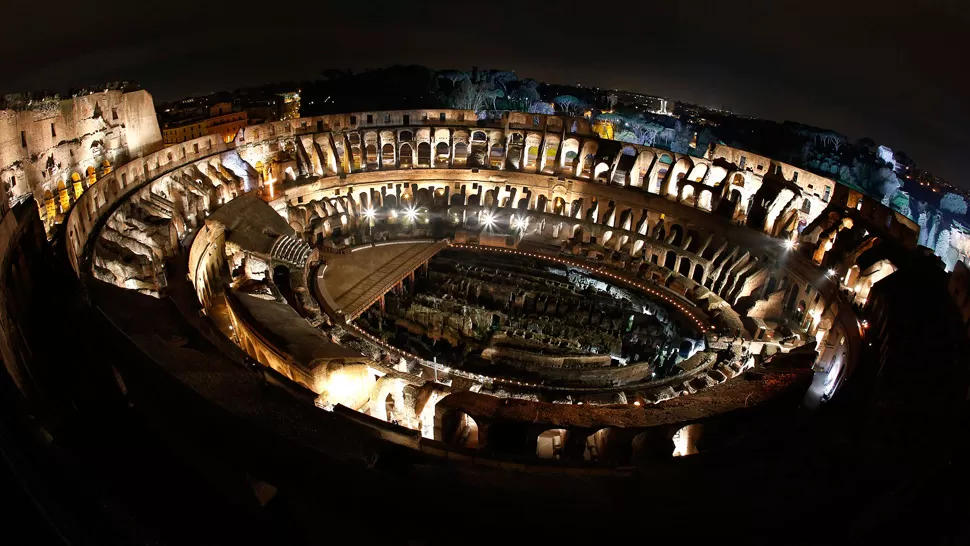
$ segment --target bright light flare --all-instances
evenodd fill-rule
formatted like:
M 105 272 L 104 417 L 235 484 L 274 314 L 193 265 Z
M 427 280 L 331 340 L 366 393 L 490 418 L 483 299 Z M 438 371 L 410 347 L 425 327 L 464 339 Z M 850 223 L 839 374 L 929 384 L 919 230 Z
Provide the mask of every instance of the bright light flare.
M 487 226 L 485 227 L 489 228 L 493 227 L 495 223 L 495 219 L 493 215 L 489 212 L 485 212 L 482 216 L 481 221 L 482 225 Z
M 792 240 L 785 240 L 784 245 L 786 250 L 794 250 L 796 247 L 796 242 Z
M 405 215 L 408 220 L 413 221 L 417 218 L 417 211 L 414 207 L 410 207 L 405 210 Z
M 372 220 L 375 216 L 375 210 L 371 208 L 368 208 L 363 211 L 363 215 L 367 218 Z
M 827 276 L 830 277 L 832 277 L 836 275 L 837 273 L 835 269 L 829 269 L 827 272 Z

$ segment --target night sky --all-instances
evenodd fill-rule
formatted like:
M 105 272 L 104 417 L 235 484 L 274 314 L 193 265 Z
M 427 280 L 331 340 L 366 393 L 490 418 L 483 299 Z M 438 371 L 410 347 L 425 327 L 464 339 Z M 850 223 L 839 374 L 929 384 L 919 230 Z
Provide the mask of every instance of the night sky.
M 220 2 L 209 5 L 151 0 L 69 2 L 52 0 L 37 4 L 24 1 L 4 6 L 5 29 L 0 35 L 4 72 L 0 91 L 55 90 L 118 79 L 137 80 L 159 100 L 287 79 L 315 79 L 325 67 L 360 70 L 396 64 L 421 64 L 436 68 L 502 68 L 543 81 L 640 91 L 775 120 L 791 120 L 836 130 L 852 138 L 869 136 L 878 143 L 906 151 L 924 167 L 956 184 L 970 187 L 961 159 L 970 151 L 970 105 L 967 34 L 970 4 L 964 0 L 890 0 L 740 1 L 516 2 L 369 1 L 327 2 Z

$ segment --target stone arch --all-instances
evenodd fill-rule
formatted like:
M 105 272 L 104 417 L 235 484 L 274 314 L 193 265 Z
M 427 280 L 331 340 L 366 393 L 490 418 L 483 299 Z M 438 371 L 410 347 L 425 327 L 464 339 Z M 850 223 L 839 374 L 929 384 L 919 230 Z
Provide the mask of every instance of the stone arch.
M 669 459 L 675 446 L 668 434 L 663 431 L 654 429 L 650 429 L 635 435 L 631 442 L 633 462 L 643 462 Z
M 65 213 L 68 211 L 71 205 L 71 199 L 69 194 L 66 188 L 65 182 L 62 180 L 58 182 L 57 186 L 59 201 L 60 212 Z
M 630 172 L 630 181 L 632 186 L 637 187 L 649 186 L 649 176 L 650 168 L 653 164 L 656 157 L 652 151 L 645 149 L 641 150 L 633 167 Z
M 583 143 L 582 150 L 579 155 L 580 166 L 578 170 L 579 177 L 591 178 L 593 173 L 594 161 L 596 153 L 598 150 L 598 144 L 594 141 L 588 141 Z
M 610 444 L 615 434 L 615 430 L 610 427 L 606 427 L 597 431 L 586 438 L 584 454 L 584 460 L 592 462 L 600 462 L 607 461 L 609 457 Z
M 631 255 L 632 256 L 636 257 L 641 250 L 645 246 L 645 241 L 642 239 L 637 239 L 634 243 L 632 248 Z
M 712 204 L 713 192 L 708 189 L 702 189 L 699 194 L 697 200 L 697 208 L 710 212 L 712 209 Z
M 699 452 L 698 444 L 703 435 L 703 425 L 698 423 L 694 423 L 685 426 L 676 431 L 672 439 L 674 446 L 673 457 L 693 455 Z
M 677 269 L 677 272 L 684 276 L 689 278 L 690 274 L 691 266 L 692 265 L 689 259 L 681 258 L 679 265 Z
M 672 250 L 668 250 L 666 253 L 664 262 L 663 266 L 669 270 L 674 271 L 676 266 L 677 256 L 676 252 Z
M 689 184 L 684 184 L 680 191 L 680 195 L 677 201 L 688 205 L 692 205 L 696 203 L 696 198 L 694 198 L 694 186 Z
M 579 143 L 577 139 L 573 138 L 567 138 L 562 145 L 562 158 L 561 169 L 566 172 L 570 173 L 574 172 L 579 156 Z
M 411 168 L 413 165 L 413 150 L 412 145 L 408 142 L 403 142 L 400 147 L 400 168 Z
M 418 166 L 425 167 L 430 167 L 431 163 L 431 145 L 427 142 L 420 142 L 417 147 L 417 162 Z
M 594 166 L 593 173 L 593 178 L 598 181 L 606 183 L 608 180 L 610 165 L 605 162 L 599 162 Z
M 450 148 L 447 142 L 438 142 L 435 146 L 435 166 L 438 167 L 447 166 L 450 158 Z
M 684 231 L 683 227 L 678 224 L 671 224 L 668 237 L 666 241 L 669 244 L 678 248 L 682 246 L 684 238 Z
M 545 195 L 541 194 L 537 197 L 535 208 L 537 212 L 543 213 L 547 212 L 547 205 L 548 199 Z
M 557 215 L 557 216 L 561 215 L 565 212 L 566 208 L 566 200 L 562 197 L 556 197 L 554 201 L 553 214 Z
M 569 433 L 566 429 L 551 429 L 543 432 L 537 437 L 536 448 L 536 456 L 541 459 L 548 459 L 557 460 L 562 458 L 563 452 Z
M 769 277 L 769 278 L 765 286 L 765 296 L 768 296 L 776 291 L 778 287 L 778 279 L 773 275 Z
M 552 173 L 556 167 L 555 161 L 560 145 L 560 141 L 559 137 L 547 135 L 544 146 L 544 150 L 541 165 L 541 171 L 547 173 Z
M 688 181 L 697 182 L 702 182 L 708 170 L 708 165 L 705 163 L 697 163 L 690 172 L 688 176 L 686 177 Z
M 456 447 L 475 449 L 479 449 L 479 426 L 471 416 L 457 409 L 449 409 L 436 416 L 435 439 Z
M 365 148 L 365 164 L 371 167 L 378 167 L 378 153 L 376 144 L 372 143 L 368 143 Z
M 703 284 L 704 272 L 705 272 L 704 267 L 702 264 L 699 263 L 694 266 L 694 270 L 692 276 L 691 274 L 691 279 L 700 284 Z
M 489 147 L 488 156 L 488 167 L 498 169 L 504 168 L 506 152 L 505 143 L 500 140 L 495 142 Z
M 669 153 L 661 153 L 655 162 L 650 174 L 647 188 L 650 193 L 660 194 L 663 181 L 667 178 L 668 173 L 674 163 L 673 158 Z
M 463 142 L 455 143 L 454 163 L 461 166 L 467 165 L 469 153 L 467 144 Z
M 385 167 L 394 167 L 396 162 L 394 145 L 390 142 L 386 142 L 382 147 L 381 151 L 382 159 L 382 165 Z
M 679 192 L 681 182 L 687 175 L 693 167 L 693 165 L 690 159 L 686 157 L 681 157 L 676 161 L 667 177 L 668 188 L 667 195 L 672 196 L 677 196 Z

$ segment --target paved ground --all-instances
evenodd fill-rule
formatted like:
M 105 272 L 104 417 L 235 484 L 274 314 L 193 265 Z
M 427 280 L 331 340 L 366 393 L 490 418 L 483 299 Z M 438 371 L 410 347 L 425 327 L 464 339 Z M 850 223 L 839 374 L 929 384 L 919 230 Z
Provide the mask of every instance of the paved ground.
M 317 276 L 318 290 L 329 295 L 337 309 L 343 311 L 349 321 L 362 314 L 378 298 L 447 245 L 441 243 L 419 242 L 404 242 L 368 248 L 351 253 L 328 258 L 328 266 L 322 277 Z

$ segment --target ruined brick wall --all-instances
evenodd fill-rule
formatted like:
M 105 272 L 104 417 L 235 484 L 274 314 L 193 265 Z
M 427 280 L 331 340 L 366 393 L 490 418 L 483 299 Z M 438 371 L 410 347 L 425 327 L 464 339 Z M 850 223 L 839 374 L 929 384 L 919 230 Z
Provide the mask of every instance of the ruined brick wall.
M 151 95 L 142 90 L 127 93 L 113 90 L 63 100 L 51 99 L 35 101 L 22 109 L 0 111 L 0 178 L 7 187 L 12 200 L 32 195 L 43 205 L 46 191 L 56 196 L 61 183 L 70 191 L 74 175 L 87 181 L 91 172 L 98 178 L 113 168 L 161 147 L 161 135 L 156 118 Z M 45 207 L 39 207 L 42 218 L 46 213 Z

